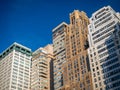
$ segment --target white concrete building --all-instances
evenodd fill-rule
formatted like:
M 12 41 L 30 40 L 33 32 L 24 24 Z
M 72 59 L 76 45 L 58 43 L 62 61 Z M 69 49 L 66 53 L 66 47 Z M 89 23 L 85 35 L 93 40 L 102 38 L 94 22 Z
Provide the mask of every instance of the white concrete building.
M 62 23 L 52 30 L 53 36 L 53 52 L 55 59 L 53 65 L 54 63 L 54 88 L 55 90 L 59 90 L 63 85 L 63 77 L 62 70 L 62 66 L 65 62 L 66 61 L 65 57 L 66 59 L 65 44 L 65 31 L 67 24 L 64 22 Z
M 88 40 L 89 38 L 89 45 L 90 47 L 88 51 L 89 55 L 90 64 L 92 75 L 93 86 L 94 90 L 120 90 L 120 18 L 119 13 L 117 13 L 109 6 L 108 6 L 100 9 L 94 13 L 93 13 L 91 18 L 90 19 L 90 23 L 88 27 L 89 29 Z
M 31 58 L 31 49 L 28 48 L 17 43 L 13 43 L 13 44 L 0 54 L 0 90 L 30 90 L 30 74 Z

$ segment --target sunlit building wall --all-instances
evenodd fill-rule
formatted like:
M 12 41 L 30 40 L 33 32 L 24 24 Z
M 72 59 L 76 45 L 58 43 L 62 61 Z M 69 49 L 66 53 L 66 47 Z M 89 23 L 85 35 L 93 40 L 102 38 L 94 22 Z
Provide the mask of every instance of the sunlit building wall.
M 66 58 L 65 45 L 65 31 L 67 24 L 64 22 L 62 23 L 52 30 L 53 40 L 53 47 L 54 61 L 53 65 L 54 67 L 54 88 L 55 90 L 59 90 L 63 85 L 64 84 L 63 79 L 63 73 L 62 75 L 63 70 L 61 69 L 64 67 L 62 67 L 65 62 L 66 62 Z
M 94 13 L 93 13 L 91 18 L 90 19 L 90 23 L 88 27 L 89 29 L 88 40 L 89 38 L 89 45 L 90 47 L 88 51 L 89 55 L 90 65 L 92 74 L 92 78 L 94 90 L 120 90 L 120 14 L 115 12 L 109 5 L 98 10 Z
M 53 46 L 49 44 L 49 45 L 46 46 L 42 48 L 37 49 L 34 53 L 33 51 L 32 57 L 32 61 L 31 72 L 31 90 L 53 90 L 52 86 L 51 86 L 53 82 L 52 78 L 54 77 L 52 76 L 51 75 L 51 71 L 53 74 L 53 70 L 51 69 L 52 65 L 51 67 L 51 62 L 53 62 Z
M 66 29 L 65 41 L 66 57 L 66 62 L 63 66 L 63 73 L 64 87 L 60 90 L 92 90 L 92 85 L 90 69 L 88 54 L 87 50 L 89 46 L 88 45 L 88 38 L 87 36 L 88 32 L 88 28 L 89 20 L 85 13 L 86 12 L 81 11 L 81 13 L 79 10 L 75 10 L 71 13 L 70 14 L 70 23 Z
M 31 57 L 31 49 L 28 48 L 17 43 L 13 43 L 13 44 L 0 54 L 0 90 L 30 90 L 30 73 L 31 59 L 32 55 Z

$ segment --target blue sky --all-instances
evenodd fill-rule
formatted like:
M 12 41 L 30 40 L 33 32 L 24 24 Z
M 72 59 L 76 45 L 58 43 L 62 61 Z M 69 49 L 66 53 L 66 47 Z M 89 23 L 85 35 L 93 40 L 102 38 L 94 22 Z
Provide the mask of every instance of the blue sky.
M 14 42 L 17 42 L 28 47 L 32 49 L 32 51 L 36 50 L 37 48 L 42 47 L 49 43 L 52 43 L 52 29 L 54 28 L 62 22 L 64 21 L 68 23 L 69 23 L 69 13 L 70 13 L 77 9 L 81 11 L 83 11 L 87 13 L 88 17 L 91 17 L 92 13 L 101 8 L 104 6 L 110 5 L 115 11 L 120 12 L 120 0 L 0 0 L 0 52 L 1 52 Z

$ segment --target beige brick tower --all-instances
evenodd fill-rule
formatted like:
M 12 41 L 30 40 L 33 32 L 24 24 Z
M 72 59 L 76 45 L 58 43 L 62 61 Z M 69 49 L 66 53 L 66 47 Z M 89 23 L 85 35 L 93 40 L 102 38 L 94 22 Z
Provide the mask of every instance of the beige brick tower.
M 64 72 L 63 71 L 64 88 L 63 86 L 62 90 L 92 90 L 92 87 L 90 69 L 88 57 L 88 53 L 87 50 L 89 46 L 88 45 L 88 40 L 87 36 L 88 32 L 88 28 L 89 20 L 85 13 L 82 10 L 81 12 L 77 10 L 74 10 L 74 12 L 70 14 L 70 23 L 66 29 L 66 35 L 65 39 L 66 43 L 66 58 L 67 62 L 63 65 L 64 69 L 63 68 Z

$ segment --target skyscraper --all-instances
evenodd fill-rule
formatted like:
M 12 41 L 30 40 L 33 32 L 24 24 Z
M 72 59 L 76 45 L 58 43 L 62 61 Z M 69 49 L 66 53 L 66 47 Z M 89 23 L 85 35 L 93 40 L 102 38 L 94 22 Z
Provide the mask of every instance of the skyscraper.
M 0 54 L 0 90 L 30 90 L 30 74 L 31 58 L 31 49 L 28 48 L 17 43 L 13 43 L 13 44 Z
M 90 17 L 89 31 L 88 37 L 89 41 L 89 45 L 90 47 L 88 51 L 89 55 L 90 64 L 92 75 L 93 86 L 93 90 L 120 90 L 120 14 L 115 12 L 110 6 L 108 6 L 100 9 L 94 13 L 93 12 L 91 19 Z
M 53 87 L 51 86 L 53 82 L 52 78 L 54 77 L 51 75 L 49 75 L 53 73 L 51 62 L 53 62 L 53 46 L 49 44 L 49 45 L 46 46 L 42 48 L 37 49 L 34 53 L 33 51 L 32 57 L 32 61 L 31 74 L 31 90 L 53 90 Z
M 55 90 L 59 90 L 63 85 L 63 76 L 62 71 L 63 73 L 62 69 L 62 65 L 66 62 L 66 58 L 65 45 L 65 31 L 67 24 L 64 22 L 62 23 L 52 30 L 53 36 L 53 48 L 54 60 L 54 64 L 53 62 L 54 66 L 54 88 Z
M 88 40 L 87 36 L 88 32 L 88 28 L 89 20 L 85 13 L 82 10 L 81 12 L 77 10 L 73 10 L 75 11 L 70 14 L 70 23 L 67 28 L 66 31 L 65 42 L 66 54 L 66 58 L 67 62 L 63 65 L 64 69 L 63 74 L 64 86 L 62 90 L 92 90 L 92 85 L 90 69 L 88 57 L 88 53 L 87 50 L 89 46 L 88 45 Z

